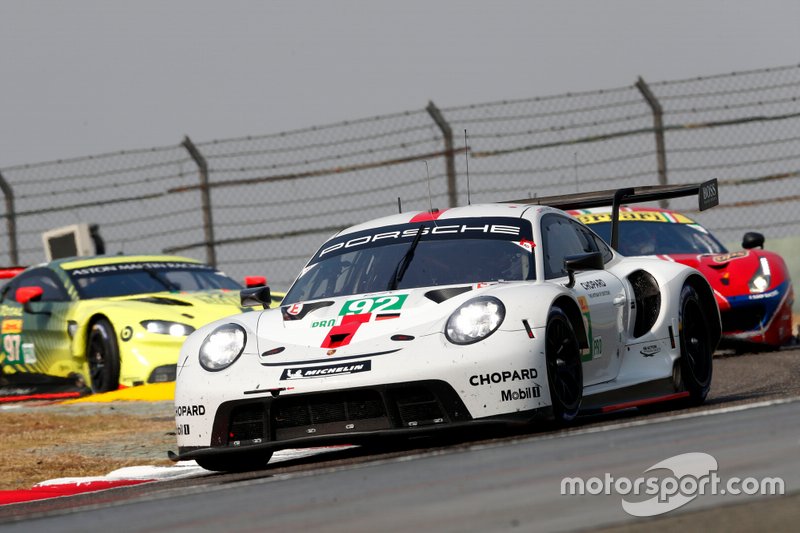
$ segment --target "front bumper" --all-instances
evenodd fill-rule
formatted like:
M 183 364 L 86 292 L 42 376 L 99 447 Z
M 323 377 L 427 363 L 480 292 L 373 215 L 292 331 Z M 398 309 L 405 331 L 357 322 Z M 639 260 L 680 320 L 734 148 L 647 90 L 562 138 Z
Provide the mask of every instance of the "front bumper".
M 547 407 L 473 420 L 456 392 L 445 381 L 429 380 L 331 391 L 237 400 L 224 403 L 217 410 L 214 420 L 210 447 L 194 446 L 179 448 L 179 454 L 169 454 L 174 461 L 193 459 L 200 456 L 224 455 L 244 451 L 271 451 L 288 448 L 328 445 L 340 443 L 356 444 L 373 441 L 383 438 L 425 436 L 479 426 L 504 426 L 526 424 L 536 419 L 551 417 L 552 409 Z

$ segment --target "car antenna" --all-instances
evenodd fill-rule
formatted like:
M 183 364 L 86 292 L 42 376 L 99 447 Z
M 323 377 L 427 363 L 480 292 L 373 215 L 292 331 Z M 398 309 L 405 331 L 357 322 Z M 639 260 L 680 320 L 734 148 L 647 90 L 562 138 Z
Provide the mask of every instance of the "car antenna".
M 469 151 L 468 144 L 467 129 L 464 130 L 465 146 L 465 152 L 464 150 L 465 156 L 466 166 L 467 188 L 467 195 L 468 205 L 471 205 L 470 189 L 469 170 L 468 159 L 469 161 L 468 152 Z
M 434 210 L 432 204 L 431 181 L 428 162 L 425 159 L 424 161 L 426 168 L 428 186 L 429 206 L 429 213 L 433 216 Z M 437 227 L 435 218 L 431 215 L 431 219 L 433 223 L 434 227 Z
M 402 210 L 401 199 L 398 195 L 397 199 L 398 209 L 398 213 L 401 214 L 402 214 Z

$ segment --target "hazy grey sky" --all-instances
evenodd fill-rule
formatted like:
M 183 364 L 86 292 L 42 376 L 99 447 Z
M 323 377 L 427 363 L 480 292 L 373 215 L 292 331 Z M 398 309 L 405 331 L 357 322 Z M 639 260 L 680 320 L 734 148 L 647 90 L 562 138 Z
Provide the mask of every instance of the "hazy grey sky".
M 800 0 L 732 0 L 442 1 L 433 0 L 261 1 L 72 0 L 68 1 L 0 0 L 0 167 L 123 150 L 177 144 L 186 133 L 196 141 L 261 134 L 424 107 L 430 98 L 441 107 L 630 85 L 639 74 L 650 82 L 800 63 Z

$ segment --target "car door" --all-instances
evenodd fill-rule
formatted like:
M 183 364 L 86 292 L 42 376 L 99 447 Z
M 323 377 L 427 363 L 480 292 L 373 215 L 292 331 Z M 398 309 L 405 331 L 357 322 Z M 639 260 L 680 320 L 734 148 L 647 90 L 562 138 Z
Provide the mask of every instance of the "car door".
M 607 270 L 588 270 L 575 273 L 575 284 L 571 289 L 581 308 L 588 337 L 589 351 L 582 356 L 584 381 L 585 386 L 613 380 L 617 375 L 621 362 L 621 343 L 624 320 L 626 293 L 622 281 Z M 610 249 L 587 228 L 572 218 L 554 213 L 543 215 L 541 225 L 543 245 L 545 278 L 552 281 L 567 283 L 568 279 L 564 264 L 565 257 L 591 252 L 601 252 L 606 263 L 614 257 Z
M 2 324 L 0 324 L 0 349 L 4 367 L 11 371 L 66 376 L 72 368 L 71 344 L 66 316 L 70 305 L 70 299 L 64 285 L 52 271 L 46 268 L 38 268 L 23 273 L 12 280 L 4 289 L 2 296 Z M 43 290 L 41 297 L 23 306 L 16 302 L 16 293 L 19 287 L 39 286 Z

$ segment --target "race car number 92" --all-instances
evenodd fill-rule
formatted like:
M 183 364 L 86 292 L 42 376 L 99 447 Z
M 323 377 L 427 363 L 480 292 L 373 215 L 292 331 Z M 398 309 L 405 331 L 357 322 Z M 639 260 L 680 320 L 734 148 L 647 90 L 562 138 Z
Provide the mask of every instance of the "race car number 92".
M 394 295 L 390 296 L 352 300 L 345 302 L 339 314 L 341 316 L 352 314 L 362 314 L 375 313 L 385 311 L 397 310 L 401 309 L 408 295 Z

